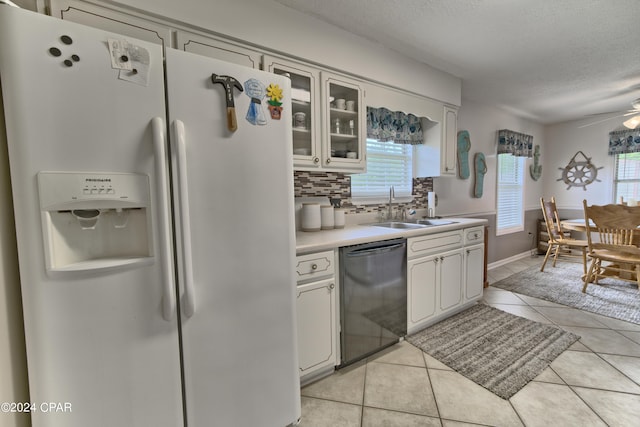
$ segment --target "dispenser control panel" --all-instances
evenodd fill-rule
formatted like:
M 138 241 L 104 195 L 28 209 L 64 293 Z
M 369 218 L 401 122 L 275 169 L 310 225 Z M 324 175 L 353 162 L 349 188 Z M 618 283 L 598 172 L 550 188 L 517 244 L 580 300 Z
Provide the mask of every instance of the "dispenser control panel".
M 98 201 L 96 200 L 125 202 L 142 206 L 147 206 L 150 200 L 149 191 L 149 179 L 148 175 L 129 173 L 102 173 L 68 172 L 39 172 L 38 180 L 41 209 L 46 210 L 63 208 L 67 204 L 85 201 Z
M 83 195 L 108 195 L 117 194 L 109 179 L 109 182 L 105 183 L 95 183 L 89 182 L 85 183 L 83 190 Z

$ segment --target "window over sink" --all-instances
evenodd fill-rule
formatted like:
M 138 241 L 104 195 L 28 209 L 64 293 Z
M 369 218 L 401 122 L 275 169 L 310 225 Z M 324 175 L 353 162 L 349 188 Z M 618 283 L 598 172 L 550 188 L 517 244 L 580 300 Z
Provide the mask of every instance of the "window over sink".
M 367 139 L 366 143 L 367 159 L 367 172 L 363 174 L 357 174 L 351 175 L 351 182 L 352 202 L 357 203 L 373 203 L 389 197 L 389 188 L 393 185 L 396 199 L 403 198 L 410 199 L 412 191 L 413 165 L 413 146 L 406 144 L 398 144 L 391 141 L 380 141 L 373 139 Z

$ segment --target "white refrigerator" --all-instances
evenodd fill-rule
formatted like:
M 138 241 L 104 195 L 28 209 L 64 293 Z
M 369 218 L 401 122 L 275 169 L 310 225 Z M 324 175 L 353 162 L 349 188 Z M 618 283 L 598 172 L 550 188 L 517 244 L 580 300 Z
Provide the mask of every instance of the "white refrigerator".
M 286 426 L 300 418 L 300 404 L 295 325 L 295 244 L 291 142 L 290 82 L 283 77 L 171 49 L 164 53 L 160 46 L 6 6 L 0 6 L 0 73 L 15 215 L 27 353 L 31 411 L 33 426 L 149 426 Z M 238 129 L 230 130 L 231 107 L 234 103 Z

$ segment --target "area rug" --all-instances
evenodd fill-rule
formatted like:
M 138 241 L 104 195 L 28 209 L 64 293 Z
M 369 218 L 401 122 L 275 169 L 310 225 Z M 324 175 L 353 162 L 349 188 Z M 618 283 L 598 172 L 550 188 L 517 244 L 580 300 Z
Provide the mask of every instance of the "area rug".
M 530 268 L 490 285 L 498 288 L 580 309 L 586 311 L 634 323 L 640 324 L 640 293 L 637 286 L 633 283 L 611 278 L 600 279 L 600 285 L 590 284 L 587 288 L 586 293 L 582 293 L 583 283 L 581 279 L 583 272 L 581 264 L 566 262 L 558 262 L 555 268 L 548 263 L 544 272 L 540 272 L 538 266 Z
M 538 375 L 560 354 L 580 338 L 576 335 L 553 326 L 543 324 L 505 312 L 481 303 L 466 310 L 406 338 L 407 341 L 459 373 L 504 399 L 508 399 Z

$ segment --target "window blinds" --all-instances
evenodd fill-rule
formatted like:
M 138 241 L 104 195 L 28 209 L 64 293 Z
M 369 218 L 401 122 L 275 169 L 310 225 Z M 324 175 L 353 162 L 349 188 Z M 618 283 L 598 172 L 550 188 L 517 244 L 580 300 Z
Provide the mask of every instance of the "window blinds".
M 497 234 L 504 234 L 524 230 L 523 198 L 524 190 L 524 157 L 517 157 L 510 154 L 498 154 L 497 220 Z
M 395 197 L 410 196 L 412 192 L 412 146 L 405 144 L 397 144 L 391 141 L 382 142 L 372 139 L 367 139 L 367 172 L 363 174 L 355 174 L 351 176 L 352 198 L 379 197 L 388 195 L 390 186 L 394 186 Z

